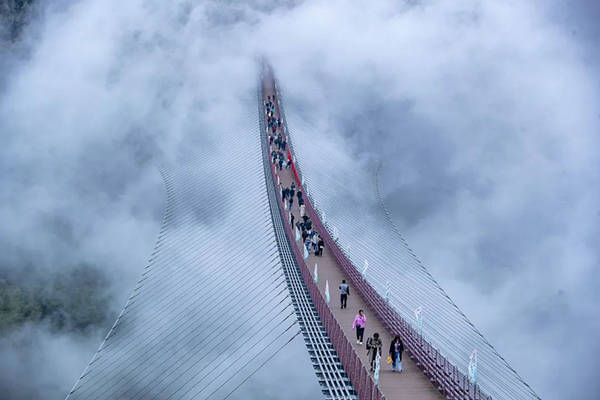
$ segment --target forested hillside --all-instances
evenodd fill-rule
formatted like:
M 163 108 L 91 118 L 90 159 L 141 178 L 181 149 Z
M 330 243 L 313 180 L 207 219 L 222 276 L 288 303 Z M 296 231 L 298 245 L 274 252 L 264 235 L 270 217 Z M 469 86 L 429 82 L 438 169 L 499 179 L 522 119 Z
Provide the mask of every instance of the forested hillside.
M 96 326 L 105 322 L 107 318 L 108 302 L 104 290 L 107 285 L 106 279 L 94 266 L 84 265 L 78 265 L 52 274 L 43 281 L 30 282 L 24 279 L 20 282 L 3 275 L 0 269 L 0 336 L 4 335 L 26 323 L 46 323 L 52 331 L 72 331 L 83 332 L 90 327 Z

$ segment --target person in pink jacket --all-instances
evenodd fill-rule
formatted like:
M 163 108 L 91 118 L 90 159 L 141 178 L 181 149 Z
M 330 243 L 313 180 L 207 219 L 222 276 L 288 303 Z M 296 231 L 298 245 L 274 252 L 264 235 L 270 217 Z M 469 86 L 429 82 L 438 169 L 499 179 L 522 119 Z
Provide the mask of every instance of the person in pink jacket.
M 364 316 L 364 311 L 361 309 L 355 317 L 352 326 L 353 329 L 356 329 L 357 341 L 358 344 L 362 344 L 364 332 L 365 327 L 367 319 L 365 315 Z

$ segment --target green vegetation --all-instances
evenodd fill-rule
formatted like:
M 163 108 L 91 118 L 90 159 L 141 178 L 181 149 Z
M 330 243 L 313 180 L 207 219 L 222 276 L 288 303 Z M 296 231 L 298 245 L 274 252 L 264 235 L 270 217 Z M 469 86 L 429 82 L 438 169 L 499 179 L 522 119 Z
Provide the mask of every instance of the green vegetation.
M 28 286 L 19 284 L 0 278 L 0 334 L 4 334 L 13 329 L 27 322 L 38 323 L 43 321 L 48 323 L 53 331 L 75 331 L 84 332 L 88 327 L 100 325 L 106 322 L 108 315 L 108 300 L 104 292 L 107 285 L 106 278 L 96 269 L 89 266 L 81 265 L 53 275 L 49 281 Z

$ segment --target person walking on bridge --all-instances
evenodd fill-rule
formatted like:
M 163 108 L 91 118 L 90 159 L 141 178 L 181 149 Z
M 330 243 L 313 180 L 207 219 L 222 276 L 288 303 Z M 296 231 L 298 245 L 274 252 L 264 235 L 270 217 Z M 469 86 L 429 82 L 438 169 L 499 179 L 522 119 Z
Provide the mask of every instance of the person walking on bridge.
M 300 213 L 300 217 L 304 217 L 305 215 L 305 206 L 304 199 L 300 190 L 300 188 L 298 188 L 297 194 L 298 202 Z
M 392 361 L 392 371 L 398 370 L 398 372 L 402 372 L 402 353 L 404 349 L 402 341 L 399 336 L 395 336 L 390 345 L 389 355 Z
M 321 256 L 323 255 L 324 243 L 323 238 L 321 237 L 319 237 L 318 245 L 317 246 L 319 254 L 317 255 Z
M 285 202 L 288 196 L 289 190 L 288 188 L 284 187 L 282 191 L 282 199 L 285 204 Z
M 370 368 L 370 372 L 374 372 L 377 354 L 381 355 L 382 342 L 379 338 L 379 333 L 374 333 L 372 338 L 368 338 L 366 345 L 367 351 L 369 358 L 371 367 Z
M 316 256 L 318 253 L 318 240 L 319 236 L 317 232 L 313 230 L 313 234 L 311 239 L 313 250 Z
M 352 327 L 354 329 L 356 329 L 357 343 L 362 345 L 364 333 L 364 331 L 366 324 L 367 319 L 365 315 L 364 316 L 364 311 L 361 309 L 355 317 Z
M 303 243 L 306 243 L 307 239 L 309 235 L 306 229 L 304 227 L 302 230 L 302 237 Z
M 341 307 L 342 309 L 346 308 L 347 304 L 347 298 L 350 293 L 349 292 L 349 286 L 344 279 L 342 282 L 339 287 L 340 291 L 340 295 Z

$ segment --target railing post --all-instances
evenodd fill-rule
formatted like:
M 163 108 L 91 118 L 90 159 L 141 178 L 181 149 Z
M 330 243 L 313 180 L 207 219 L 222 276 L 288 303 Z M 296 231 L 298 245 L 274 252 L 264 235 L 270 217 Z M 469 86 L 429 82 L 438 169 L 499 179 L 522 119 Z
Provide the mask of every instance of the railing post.
M 358 388 L 360 392 L 360 396 L 359 394 L 361 400 L 364 399 L 364 369 L 361 368 L 359 371 Z

